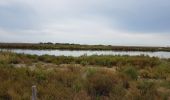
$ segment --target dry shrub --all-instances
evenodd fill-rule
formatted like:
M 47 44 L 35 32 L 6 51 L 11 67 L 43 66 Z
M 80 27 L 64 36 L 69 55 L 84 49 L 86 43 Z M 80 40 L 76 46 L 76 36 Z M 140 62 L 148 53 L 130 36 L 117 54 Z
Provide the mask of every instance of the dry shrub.
M 86 88 L 89 94 L 93 96 L 109 96 L 109 94 L 112 90 L 115 85 L 116 83 L 117 85 L 117 79 L 113 76 L 115 76 L 112 72 L 106 71 L 97 71 L 96 73 L 92 74 L 92 75 L 87 77 L 87 79 Z

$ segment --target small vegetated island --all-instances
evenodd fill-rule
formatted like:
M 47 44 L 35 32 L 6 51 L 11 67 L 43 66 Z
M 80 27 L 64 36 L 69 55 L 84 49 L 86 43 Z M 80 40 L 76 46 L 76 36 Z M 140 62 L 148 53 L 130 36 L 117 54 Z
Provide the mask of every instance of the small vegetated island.
M 82 56 L 78 57 L 66 56 L 58 56 L 42 55 L 42 56 L 23 54 L 19 54 L 6 51 L 0 51 L 0 100 L 29 100 L 32 94 L 31 87 L 36 84 L 37 88 L 37 99 L 40 100 L 170 100 L 170 59 L 163 59 L 155 57 L 151 57 L 142 55 L 138 56 L 122 56 L 102 55 Z M 49 43 L 33 44 L 17 44 L 1 43 L 0 48 L 4 48 L 37 49 L 58 49 L 81 50 L 108 50 L 139 51 L 170 51 L 170 48 L 166 47 L 126 47 L 118 46 L 88 45 L 64 44 L 53 44 Z

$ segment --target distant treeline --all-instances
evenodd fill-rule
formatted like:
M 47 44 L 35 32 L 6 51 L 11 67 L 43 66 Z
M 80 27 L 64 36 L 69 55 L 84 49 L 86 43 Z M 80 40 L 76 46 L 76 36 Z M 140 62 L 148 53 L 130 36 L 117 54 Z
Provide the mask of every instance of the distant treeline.
M 170 51 L 170 47 L 152 47 L 136 46 L 120 46 L 104 45 L 83 45 L 77 44 L 61 43 L 54 43 L 49 42 L 45 43 L 0 43 L 0 48 L 13 49 L 35 49 L 39 50 L 46 49 L 51 49 L 68 50 L 107 50 L 124 51 L 154 51 L 152 52 L 157 51 Z

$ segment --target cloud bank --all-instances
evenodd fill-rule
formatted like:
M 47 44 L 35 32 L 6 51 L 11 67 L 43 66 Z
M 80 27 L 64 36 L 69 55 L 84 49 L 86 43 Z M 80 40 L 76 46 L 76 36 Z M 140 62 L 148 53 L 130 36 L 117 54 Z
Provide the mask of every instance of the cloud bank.
M 85 44 L 99 44 L 122 45 L 136 45 L 159 46 L 169 46 L 170 42 L 170 19 L 170 0 L 144 0 L 140 1 L 132 0 L 73 0 L 28 0 L 1 0 L 0 5 L 0 42 L 49 42 L 47 41 L 56 42 L 78 43 Z

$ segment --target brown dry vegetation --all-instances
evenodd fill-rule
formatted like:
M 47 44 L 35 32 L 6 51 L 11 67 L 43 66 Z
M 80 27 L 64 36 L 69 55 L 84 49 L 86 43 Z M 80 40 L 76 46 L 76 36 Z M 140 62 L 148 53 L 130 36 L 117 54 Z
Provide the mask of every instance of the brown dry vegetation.
M 45 56 L 26 55 L 22 54 L 18 54 L 7 52 L 0 52 L 0 100 L 30 100 L 31 96 L 31 86 L 36 84 L 38 93 L 38 100 L 170 100 L 170 61 L 167 59 L 152 58 L 145 56 L 131 56 L 133 57 L 125 56 L 93 56 L 71 57 L 63 57 L 65 56 L 58 57 L 43 55 Z

